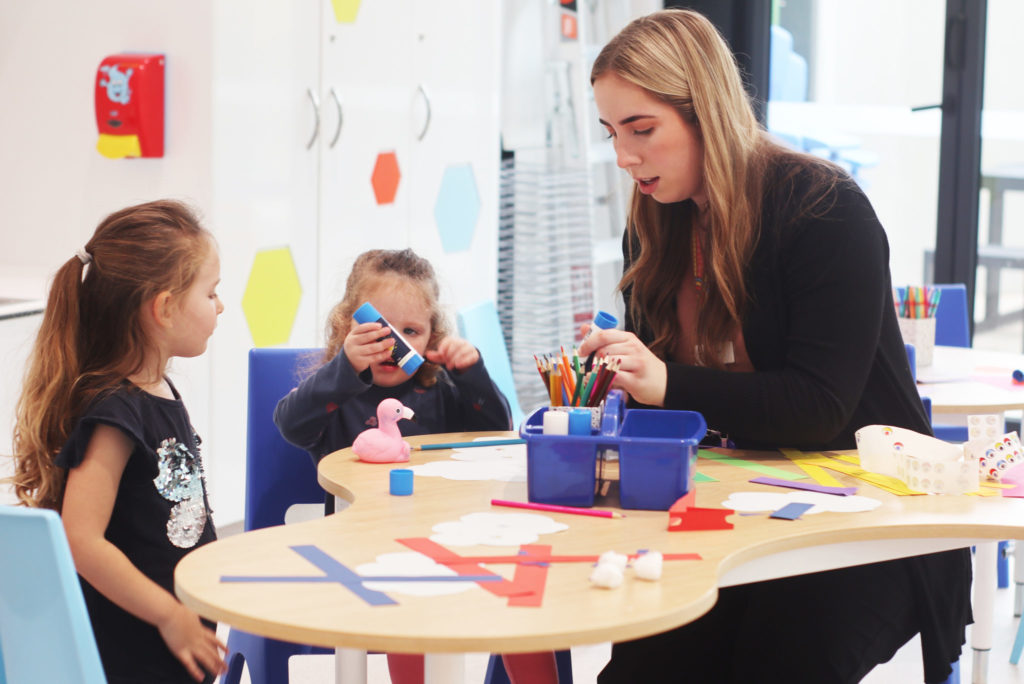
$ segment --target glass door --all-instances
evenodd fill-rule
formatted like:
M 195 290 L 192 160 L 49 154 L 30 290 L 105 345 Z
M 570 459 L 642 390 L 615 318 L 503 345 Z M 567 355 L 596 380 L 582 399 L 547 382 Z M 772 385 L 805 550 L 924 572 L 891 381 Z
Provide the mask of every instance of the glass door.
M 986 25 L 978 236 L 978 258 L 974 315 L 975 325 L 974 347 L 1020 353 L 1024 347 L 1024 90 L 1020 89 L 1018 31 L 1024 20 L 1024 4 L 1016 0 L 988 0 Z
M 772 7 L 769 98 L 767 124 L 770 131 L 791 146 L 829 159 L 846 168 L 867 194 L 889 237 L 894 285 L 918 285 L 930 281 L 930 265 L 935 245 L 939 167 L 941 109 L 921 107 L 942 101 L 945 18 L 944 3 L 865 0 L 853 3 L 833 0 L 774 0 Z

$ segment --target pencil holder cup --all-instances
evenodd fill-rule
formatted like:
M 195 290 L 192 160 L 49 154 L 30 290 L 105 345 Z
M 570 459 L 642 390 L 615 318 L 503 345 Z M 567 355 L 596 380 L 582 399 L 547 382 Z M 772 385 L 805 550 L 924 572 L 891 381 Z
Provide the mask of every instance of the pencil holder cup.
M 914 345 L 916 354 L 916 363 L 918 367 L 931 366 L 935 342 L 936 319 L 932 317 L 922 318 L 909 318 L 899 317 L 898 322 L 902 336 L 905 343 Z

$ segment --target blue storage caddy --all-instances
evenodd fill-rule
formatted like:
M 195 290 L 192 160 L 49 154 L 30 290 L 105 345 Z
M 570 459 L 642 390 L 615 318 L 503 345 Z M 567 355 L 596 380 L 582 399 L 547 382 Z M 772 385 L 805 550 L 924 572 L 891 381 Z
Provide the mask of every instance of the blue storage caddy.
M 587 507 L 593 506 L 597 480 L 597 460 L 601 452 L 614 451 L 619 453 L 619 491 L 621 507 L 632 509 L 665 510 L 690 490 L 698 446 L 707 431 L 703 415 L 695 412 L 646 409 L 623 409 L 623 394 L 616 389 L 606 397 L 600 431 L 595 430 L 591 436 L 566 435 L 546 435 L 542 434 L 543 416 L 549 407 L 538 408 L 525 419 L 519 433 L 527 442 L 528 472 L 528 497 L 531 502 Z

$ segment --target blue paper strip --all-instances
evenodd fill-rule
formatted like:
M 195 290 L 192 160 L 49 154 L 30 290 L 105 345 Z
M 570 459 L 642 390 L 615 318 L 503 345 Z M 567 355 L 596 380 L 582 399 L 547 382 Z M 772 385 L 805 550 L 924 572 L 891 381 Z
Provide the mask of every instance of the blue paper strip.
M 772 513 L 769 517 L 774 518 L 793 520 L 798 519 L 801 515 L 814 506 L 814 504 L 797 502 L 793 502 L 786 505 Z

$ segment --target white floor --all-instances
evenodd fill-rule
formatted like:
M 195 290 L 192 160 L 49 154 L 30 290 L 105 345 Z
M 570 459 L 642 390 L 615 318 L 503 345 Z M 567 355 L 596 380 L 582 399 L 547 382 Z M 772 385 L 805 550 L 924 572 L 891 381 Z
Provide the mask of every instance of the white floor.
M 1013 586 L 1007 589 L 999 589 L 995 605 L 993 650 L 989 653 L 988 684 L 1024 683 L 1024 662 L 1019 667 L 1009 663 L 1009 656 L 1015 636 L 1019 619 L 1013 616 Z M 875 668 L 863 681 L 868 684 L 912 684 L 923 681 L 919 639 L 915 638 L 901 649 L 891 661 Z M 595 684 L 597 676 L 610 655 L 610 644 L 603 644 L 572 649 L 574 684 Z M 292 659 L 290 684 L 333 684 L 333 656 L 304 656 Z M 482 684 L 489 656 L 485 654 L 472 654 L 467 657 L 465 681 L 472 684 Z M 390 682 L 384 655 L 370 655 L 368 665 L 368 684 L 386 684 Z M 968 644 L 964 649 L 960 664 L 960 683 L 967 684 L 972 682 L 972 652 L 970 648 L 970 635 L 968 629 Z M 243 675 L 243 684 L 248 684 L 248 678 Z M 226 637 L 226 630 L 222 629 L 222 636 Z

